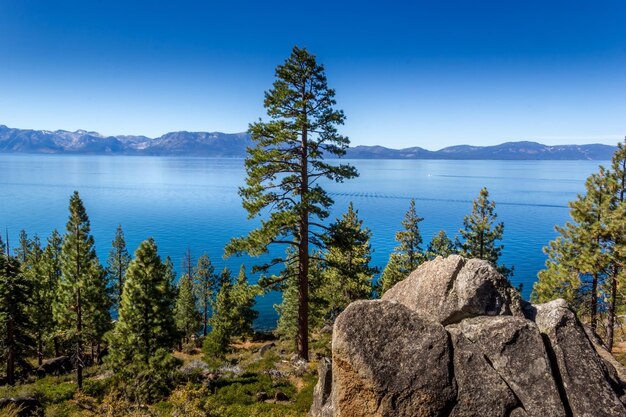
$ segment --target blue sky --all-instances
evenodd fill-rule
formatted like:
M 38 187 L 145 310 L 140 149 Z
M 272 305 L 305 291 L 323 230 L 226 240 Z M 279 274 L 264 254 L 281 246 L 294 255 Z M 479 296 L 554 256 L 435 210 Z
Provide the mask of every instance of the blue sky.
M 405 2 L 321 1 L 309 2 L 179 1 L 64 1 L 0 0 L 0 123 L 13 127 L 43 129 L 94 130 L 107 134 L 143 134 L 154 137 L 173 130 L 238 132 L 246 129 L 249 122 L 265 115 L 262 106 L 263 92 L 272 86 L 275 66 L 285 60 L 294 44 L 310 49 L 326 67 L 330 86 L 336 88 L 338 105 L 348 118 L 342 132 L 350 136 L 353 144 L 380 144 L 392 147 L 420 146 L 431 149 L 462 143 L 485 145 L 511 140 L 536 140 L 550 144 L 599 142 L 614 144 L 626 134 L 626 1 L 535 0 L 515 1 L 438 0 Z

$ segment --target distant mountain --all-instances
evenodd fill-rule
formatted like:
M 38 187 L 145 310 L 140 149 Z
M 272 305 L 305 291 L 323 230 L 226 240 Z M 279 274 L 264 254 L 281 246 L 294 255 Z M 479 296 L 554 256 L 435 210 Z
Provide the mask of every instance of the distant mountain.
M 357 146 L 348 150 L 347 157 L 358 159 L 377 159 L 381 158 L 392 159 L 420 159 L 491 160 L 609 160 L 617 147 L 601 144 L 575 145 L 565 145 L 549 146 L 534 142 L 521 141 L 519 142 L 508 142 L 493 146 L 479 146 L 461 145 L 443 148 L 437 151 L 430 151 L 416 147 L 396 150 L 378 146 Z
M 245 157 L 246 147 L 252 143 L 247 133 L 228 134 L 217 132 L 172 132 L 154 139 L 143 136 L 104 136 L 98 133 L 81 130 L 70 132 L 62 130 L 52 131 L 12 129 L 0 124 L 0 153 L 36 153 L 59 154 L 109 154 L 132 155 L 182 155 L 228 157 Z
M 61 130 L 53 131 L 13 129 L 0 124 L 0 153 L 76 154 L 117 155 L 193 156 L 230 157 L 245 157 L 246 147 L 252 144 L 250 137 L 247 133 L 228 134 L 219 132 L 171 132 L 157 138 L 150 138 L 143 136 L 104 136 L 96 132 L 81 130 L 73 132 Z M 485 159 L 516 160 L 609 160 L 616 148 L 612 146 L 599 144 L 549 146 L 534 142 L 508 142 L 494 146 L 478 146 L 462 145 L 449 147 L 436 151 L 431 151 L 418 147 L 413 147 L 402 149 L 393 149 L 380 146 L 358 146 L 348 149 L 346 157 L 354 159 Z

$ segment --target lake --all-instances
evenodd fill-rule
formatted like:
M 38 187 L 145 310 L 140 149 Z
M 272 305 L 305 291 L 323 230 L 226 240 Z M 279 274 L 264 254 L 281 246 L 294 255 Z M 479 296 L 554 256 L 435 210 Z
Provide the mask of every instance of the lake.
M 258 220 L 248 220 L 236 190 L 244 183 L 245 173 L 242 159 L 223 159 L 174 157 L 87 156 L 1 154 L 0 162 L 0 228 L 8 228 L 11 244 L 15 246 L 20 229 L 26 229 L 29 235 L 37 234 L 44 240 L 55 227 L 63 233 L 68 214 L 68 202 L 72 191 L 78 190 L 87 208 L 100 262 L 105 262 L 117 225 L 122 223 L 130 252 L 134 250 L 142 240 L 150 236 L 155 238 L 162 256 L 170 255 L 179 271 L 185 250 L 189 247 L 195 259 L 206 251 L 218 269 L 228 266 L 237 272 L 242 261 L 249 268 L 255 261 L 247 257 L 222 260 L 223 248 L 231 237 L 244 234 L 257 224 Z M 500 220 L 505 223 L 503 262 L 515 268 L 512 284 L 524 283 L 523 297 L 528 298 L 537 274 L 546 260 L 541 248 L 555 236 L 554 225 L 563 223 L 569 219 L 567 203 L 583 191 L 586 177 L 597 170 L 599 161 L 459 161 L 437 160 L 352 160 L 360 174 L 359 178 L 340 184 L 326 184 L 335 203 L 332 218 L 340 215 L 352 200 L 366 226 L 372 230 L 373 264 L 382 269 L 395 245 L 394 237 L 411 198 L 415 198 L 418 214 L 426 219 L 420 225 L 426 246 L 431 237 L 441 228 L 453 237 L 462 225 L 463 216 L 471 211 L 472 202 L 483 186 L 488 187 Z M 256 325 L 260 328 L 272 328 L 277 318 L 272 306 L 280 301 L 279 294 L 269 294 L 256 302 L 260 315 Z

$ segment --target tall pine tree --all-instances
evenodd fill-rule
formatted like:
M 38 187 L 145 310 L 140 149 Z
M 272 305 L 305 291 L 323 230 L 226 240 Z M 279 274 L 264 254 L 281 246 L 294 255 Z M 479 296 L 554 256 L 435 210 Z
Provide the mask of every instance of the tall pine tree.
M 32 338 L 33 324 L 28 310 L 32 304 L 32 282 L 25 277 L 20 271 L 20 263 L 15 257 L 2 253 L 0 257 L 0 332 L 0 356 L 6 365 L 7 384 L 11 385 L 15 384 L 17 377 L 17 372 L 20 366 L 27 367 L 26 357 L 34 343 Z
M 152 238 L 142 242 L 136 251 L 127 271 L 120 307 L 119 318 L 110 340 L 110 362 L 117 371 L 132 362 L 141 362 L 147 365 L 154 354 L 160 349 L 171 349 L 177 337 L 173 311 L 174 301 L 173 292 L 166 268 L 158 254 L 156 244 Z
M 79 194 L 76 190 L 70 199 L 69 210 L 70 214 L 62 247 L 61 258 L 61 266 L 62 276 L 58 286 L 53 310 L 54 318 L 57 323 L 58 335 L 71 345 L 70 350 L 76 369 L 76 381 L 78 388 L 82 390 L 83 376 L 83 368 L 85 364 L 85 350 L 86 344 L 100 341 L 93 339 L 103 335 L 103 331 L 110 323 L 108 312 L 109 305 L 106 301 L 106 288 L 101 268 L 95 253 L 93 238 L 90 233 L 90 222 Z
M 43 254 L 42 265 L 43 274 L 41 280 L 43 281 L 42 292 L 47 293 L 49 302 L 48 307 L 46 330 L 48 337 L 52 339 L 54 350 L 54 356 L 59 357 L 61 348 L 59 339 L 56 333 L 57 328 L 57 324 L 54 318 L 53 307 L 56 303 L 57 289 L 62 276 L 61 264 L 62 242 L 62 238 L 56 228 L 49 237 Z
M 118 225 L 114 239 L 109 254 L 107 262 L 107 273 L 113 304 L 116 309 L 119 309 L 123 288 L 125 276 L 131 259 L 127 249 L 123 231 L 121 225 Z
M 357 211 L 350 202 L 347 212 L 330 227 L 331 231 L 327 239 L 324 259 L 326 266 L 323 273 L 324 277 L 323 292 L 328 304 L 326 314 L 330 319 L 334 319 L 350 303 L 357 300 L 371 298 L 373 290 L 373 279 L 378 270 L 370 265 L 372 250 L 370 243 L 372 234 L 369 228 L 363 226 L 363 220 L 359 219 Z
M 626 283 L 626 137 L 624 143 L 620 143 L 612 158 L 611 169 L 609 175 L 609 185 L 608 189 L 610 201 L 607 230 L 607 249 L 609 257 L 609 271 L 605 286 L 605 290 L 608 300 L 607 313 L 608 317 L 606 342 L 609 350 L 613 349 L 615 321 L 618 312 L 619 306 L 623 301 L 620 291 Z
M 477 199 L 474 200 L 472 206 L 472 212 L 463 219 L 463 228 L 459 230 L 462 240 L 459 248 L 462 255 L 468 258 L 476 258 L 486 260 L 496 266 L 499 272 L 508 277 L 512 274 L 512 270 L 503 265 L 498 263 L 504 246 L 497 243 L 503 238 L 504 228 L 504 223 L 496 223 L 497 215 L 495 212 L 495 202 L 489 200 L 489 193 L 487 188 L 482 188 Z
M 321 178 L 338 182 L 357 176 L 356 170 L 348 164 L 326 163 L 325 158 L 344 155 L 349 143 L 349 139 L 339 134 L 336 127 L 344 123 L 345 117 L 342 111 L 335 109 L 335 92 L 328 87 L 324 67 L 317 63 L 316 57 L 307 51 L 296 46 L 287 60 L 276 68 L 276 79 L 271 90 L 266 92 L 264 104 L 271 120 L 267 122 L 259 121 L 250 125 L 250 131 L 254 145 L 249 148 L 245 164 L 247 173 L 246 186 L 240 189 L 244 207 L 251 219 L 269 211 L 269 219 L 261 221 L 261 226 L 244 237 L 232 240 L 226 249 L 227 254 L 246 252 L 253 256 L 267 253 L 270 245 L 287 245 L 295 249 L 298 293 L 298 321 L 297 352 L 302 357 L 308 360 L 309 320 L 309 265 L 310 249 L 321 246 L 325 228 L 321 222 L 327 217 L 333 201 L 321 185 Z M 277 259 L 261 268 L 266 271 L 272 266 L 284 262 L 285 258 Z M 281 279 L 289 279 L 284 273 Z
M 52 303 L 53 293 L 50 292 L 50 284 L 47 279 L 45 268 L 44 250 L 42 249 L 39 237 L 36 234 L 30 243 L 30 248 L 26 258 L 26 262 L 22 264 L 21 270 L 24 277 L 30 282 L 31 290 L 31 298 L 32 302 L 30 306 L 29 311 L 33 325 L 33 333 L 36 343 L 36 353 L 39 367 L 42 363 L 44 354 L 44 343 L 46 338 L 50 336 L 53 329 L 51 325 Z
M 178 285 L 178 291 L 174 313 L 175 317 L 176 327 L 183 338 L 185 343 L 189 343 L 191 337 L 201 328 L 202 322 L 202 318 L 198 310 L 196 294 L 194 290 L 193 281 L 187 274 L 183 274 L 180 279 Z
M 422 217 L 418 216 L 415 205 L 415 200 L 411 198 L 409 209 L 401 223 L 403 228 L 402 230 L 397 232 L 395 238 L 399 244 L 391 255 L 388 263 L 383 272 L 379 286 L 381 295 L 397 283 L 405 278 L 425 260 L 425 256 L 421 247 L 422 241 L 422 237 L 419 228 L 419 223 L 424 220 Z
M 204 336 L 208 335 L 208 330 L 210 314 L 211 309 L 221 286 L 220 274 L 215 274 L 215 269 L 208 255 L 204 253 L 198 260 L 196 266 L 193 271 L 193 277 L 194 287 L 202 316 L 202 331 Z

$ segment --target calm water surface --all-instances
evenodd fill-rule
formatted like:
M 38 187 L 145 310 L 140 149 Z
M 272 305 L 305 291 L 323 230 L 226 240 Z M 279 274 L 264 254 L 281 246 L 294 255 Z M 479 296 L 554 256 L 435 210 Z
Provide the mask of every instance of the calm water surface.
M 227 265 L 237 272 L 240 264 L 253 265 L 255 260 L 248 258 L 222 259 L 223 247 L 231 237 L 243 234 L 258 224 L 256 220 L 248 220 L 236 190 L 244 183 L 243 159 L 225 159 L 163 157 L 20 155 L 0 155 L 0 227 L 8 227 L 10 238 L 15 245 L 20 228 L 44 238 L 55 228 L 64 231 L 70 194 L 76 189 L 80 192 L 89 214 L 100 260 L 105 262 L 118 223 L 123 226 L 129 248 L 132 252 L 142 240 L 150 236 L 155 238 L 162 256 L 171 256 L 179 270 L 184 252 L 189 247 L 195 257 L 207 252 L 219 270 Z M 524 296 L 528 297 L 534 281 L 545 260 L 541 248 L 555 236 L 554 226 L 569 220 L 567 203 L 583 191 L 585 178 L 598 169 L 598 161 L 440 161 L 350 160 L 357 168 L 361 177 L 342 184 L 326 184 L 335 202 L 332 218 L 341 215 L 351 200 L 373 232 L 373 263 L 382 269 L 395 245 L 394 237 L 411 198 L 415 198 L 418 212 L 425 219 L 420 226 L 426 243 L 441 228 L 453 237 L 462 225 L 463 216 L 471 212 L 471 203 L 483 186 L 488 187 L 500 219 L 505 225 L 503 262 L 515 266 L 514 284 L 524 283 Z M 274 325 L 277 316 L 272 306 L 280 301 L 279 295 L 271 294 L 257 300 L 260 316 L 256 326 L 268 328 Z

